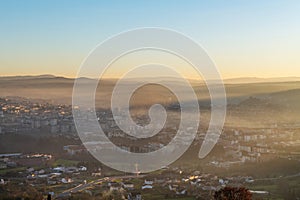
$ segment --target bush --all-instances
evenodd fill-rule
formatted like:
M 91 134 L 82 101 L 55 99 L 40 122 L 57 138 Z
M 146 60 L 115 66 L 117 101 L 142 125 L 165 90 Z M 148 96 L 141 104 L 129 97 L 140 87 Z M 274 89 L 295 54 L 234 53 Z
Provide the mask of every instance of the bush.
M 226 187 L 219 190 L 220 191 L 215 192 L 214 197 L 215 200 L 250 200 L 252 199 L 252 195 L 248 189 L 242 187 L 240 188 L 230 187 Z

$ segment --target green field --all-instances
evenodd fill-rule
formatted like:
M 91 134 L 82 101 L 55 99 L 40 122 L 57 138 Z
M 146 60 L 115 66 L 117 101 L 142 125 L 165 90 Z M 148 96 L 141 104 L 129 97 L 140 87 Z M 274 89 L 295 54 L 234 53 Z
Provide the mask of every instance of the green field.
M 63 166 L 67 167 L 74 166 L 78 166 L 76 165 L 80 162 L 78 161 L 73 160 L 61 159 L 57 159 L 52 165 L 54 166 L 52 167 Z
M 26 167 L 18 167 L 16 168 L 1 169 L 0 171 L 0 175 L 4 175 L 4 174 L 12 172 L 13 173 L 20 172 L 26 170 Z

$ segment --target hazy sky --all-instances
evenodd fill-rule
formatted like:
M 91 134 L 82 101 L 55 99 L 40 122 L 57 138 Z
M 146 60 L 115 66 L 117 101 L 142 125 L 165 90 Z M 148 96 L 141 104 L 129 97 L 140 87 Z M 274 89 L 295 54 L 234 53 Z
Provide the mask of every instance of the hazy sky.
M 67 0 L 53 1 L 40 0 L 31 1 L 8 0 L 0 2 L 0 57 L 1 75 L 52 74 L 74 77 L 82 61 L 96 45 L 110 36 L 129 29 L 141 27 L 163 27 L 173 29 L 183 33 L 193 38 L 204 47 L 215 62 L 224 78 L 247 76 L 267 77 L 282 76 L 300 76 L 300 1 L 277 0 L 229 1 L 176 1 L 172 0 L 134 1 L 89 1 Z

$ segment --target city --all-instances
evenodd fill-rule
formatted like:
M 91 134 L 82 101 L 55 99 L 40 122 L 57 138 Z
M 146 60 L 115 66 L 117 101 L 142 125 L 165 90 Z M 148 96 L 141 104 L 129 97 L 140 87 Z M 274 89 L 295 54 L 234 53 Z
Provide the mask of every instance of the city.
M 104 1 L 86 0 L 40 1 L 32 0 L 20 1 L 16 0 L 0 1 L 0 200 L 209 200 L 300 200 L 300 25 L 300 1 L 286 0 L 258 1 L 199 1 L 195 0 L 183 1 L 170 0 L 158 1 L 126 1 L 118 0 Z
M 289 179 L 299 179 L 300 174 L 296 167 L 300 160 L 299 148 L 300 144 L 299 123 L 286 122 L 281 124 L 274 118 L 266 118 L 256 126 L 236 126 L 232 123 L 226 123 L 220 139 L 211 156 L 202 161 L 190 163 L 189 160 L 196 156 L 197 147 L 204 141 L 206 127 L 200 128 L 192 146 L 183 157 L 170 166 L 162 166 L 161 170 L 148 174 L 139 174 L 138 165 L 136 174 L 128 174 L 113 170 L 97 162 L 89 153 L 78 137 L 73 120 L 71 105 L 59 104 L 52 104 L 44 100 L 35 100 L 18 97 L 1 98 L 1 138 L 20 135 L 26 139 L 36 140 L 32 147 L 24 145 L 21 152 L 9 151 L 15 147 L 1 148 L 7 152 L 0 155 L 1 159 L 0 168 L 2 185 L 7 185 L 11 187 L 22 184 L 34 187 L 36 194 L 46 196 L 50 195 L 56 199 L 62 199 L 75 196 L 80 199 L 92 197 L 102 199 L 104 196 L 123 199 L 139 199 L 174 198 L 207 199 L 207 197 L 213 198 L 215 192 L 226 186 L 250 188 L 253 195 L 259 198 L 272 197 L 274 191 L 254 186 L 259 183 L 269 183 L 275 185 L 282 180 Z M 97 116 L 109 139 L 122 148 L 128 151 L 139 152 L 150 152 L 160 148 L 169 142 L 176 128 L 179 116 L 178 106 L 170 105 L 168 113 L 172 121 L 166 124 L 166 128 L 147 142 L 140 142 L 133 146 L 130 142 L 134 138 L 122 132 L 115 123 L 111 112 L 101 109 L 97 111 Z M 242 116 L 247 107 L 247 113 L 253 113 L 255 108 L 257 114 L 264 115 L 258 106 L 265 106 L 260 100 L 254 97 L 250 97 L 237 105 L 229 105 L 228 116 Z M 245 169 L 248 165 L 257 166 L 273 163 L 284 163 L 284 168 L 289 167 L 295 172 L 290 171 L 286 174 L 280 169 L 272 175 L 262 177 L 253 173 L 252 169 L 248 169 L 251 173 L 237 173 L 236 169 L 240 170 Z M 56 151 L 51 151 L 47 145 L 43 147 L 35 147 L 35 143 L 42 144 L 46 142 L 50 145 L 55 145 Z M 147 117 L 143 116 L 138 118 L 140 123 L 147 123 Z M 202 109 L 203 118 L 209 117 L 208 110 Z M 299 192 L 294 185 L 294 193 Z M 23 141 L 19 141 L 16 145 L 20 145 Z M 38 148 L 42 151 L 33 151 Z M 227 175 L 223 176 L 225 170 Z

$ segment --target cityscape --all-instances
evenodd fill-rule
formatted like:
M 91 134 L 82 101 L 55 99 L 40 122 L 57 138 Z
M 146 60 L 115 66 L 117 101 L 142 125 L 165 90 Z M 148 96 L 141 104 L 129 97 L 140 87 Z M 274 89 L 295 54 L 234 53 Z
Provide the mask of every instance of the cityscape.
M 290 0 L 254 1 L 199 1 L 195 0 L 183 1 L 120 1 L 71 0 L 55 1 L 18 0 L 0 1 L 0 200 L 206 200 L 300 200 L 300 34 L 300 1 Z
M 161 169 L 152 173 L 140 173 L 138 164 L 135 173 L 125 173 L 110 168 L 102 164 L 91 155 L 86 147 L 90 150 L 98 146 L 93 143 L 82 143 L 77 133 L 73 118 L 71 105 L 51 102 L 44 99 L 36 99 L 12 96 L 8 96 L 0 99 L 1 132 L 1 185 L 5 188 L 3 195 L 8 195 L 7 191 L 15 189 L 17 195 L 23 194 L 19 188 L 30 187 L 32 194 L 25 194 L 34 198 L 48 198 L 48 194 L 55 199 L 160 199 L 203 199 L 214 198 L 214 194 L 219 190 L 226 187 L 247 188 L 256 199 L 270 199 L 290 195 L 299 195 L 298 181 L 300 177 L 298 165 L 300 161 L 300 136 L 299 132 L 300 124 L 296 118 L 290 117 L 283 119 L 281 113 L 288 112 L 290 116 L 297 115 L 292 104 L 281 106 L 270 103 L 270 99 L 249 95 L 237 103 L 233 100 L 229 102 L 227 113 L 228 119 L 225 124 L 222 134 L 216 146 L 207 158 L 201 160 L 197 158 L 197 150 L 205 138 L 209 115 L 209 107 L 206 101 L 200 101 L 202 126 L 198 130 L 192 145 L 181 158 L 169 166 L 161 166 Z M 166 145 L 172 138 L 177 129 L 180 111 L 177 103 L 171 103 L 167 108 L 169 119 L 164 128 L 158 135 L 147 140 L 136 142 L 136 139 L 119 129 L 110 110 L 103 108 L 98 108 L 96 112 L 99 121 L 107 137 L 118 146 L 127 151 L 142 153 L 154 151 Z M 140 124 L 150 121 L 140 109 L 134 109 L 134 117 Z M 286 187 L 288 184 L 290 189 L 280 191 L 277 187 Z M 250 85 L 236 83 L 241 87 Z M 285 101 L 292 97 L 285 96 Z M 289 84 L 285 82 L 272 84 Z M 231 89 L 228 85 L 229 95 Z M 248 123 L 250 118 L 253 123 Z M 36 90 L 40 86 L 34 86 Z M 37 78 L 33 77 L 32 82 Z

